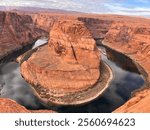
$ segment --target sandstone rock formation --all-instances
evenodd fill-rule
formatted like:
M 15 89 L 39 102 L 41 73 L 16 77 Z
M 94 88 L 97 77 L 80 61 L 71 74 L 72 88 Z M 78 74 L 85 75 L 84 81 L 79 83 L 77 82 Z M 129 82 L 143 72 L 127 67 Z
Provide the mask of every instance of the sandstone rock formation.
M 4 56 L 6 60 L 6 56 L 15 52 L 16 52 L 26 46 L 29 45 L 33 44 L 39 37 L 47 35 L 47 33 L 39 28 L 36 27 L 33 23 L 33 21 L 31 17 L 27 15 L 18 15 L 17 13 L 5 12 L 0 12 L 0 60 L 2 60 Z
M 139 72 L 144 76 L 146 82 L 145 86 L 149 87 L 150 79 L 150 69 L 149 65 L 150 61 L 149 59 L 150 57 L 149 53 L 150 51 L 149 47 L 150 45 L 150 27 L 149 29 L 150 24 L 148 23 L 144 23 L 140 21 L 138 22 L 131 23 L 125 22 L 118 22 L 113 24 L 107 34 L 103 42 L 103 45 L 107 46 L 107 47 L 112 49 L 112 50 L 120 53 L 130 58 L 132 61 L 136 66 L 137 67 Z M 148 89 L 145 90 L 140 92 L 120 108 L 114 112 L 150 112 L 150 108 L 148 104 L 150 103 L 149 97 L 148 93 L 149 95 L 150 90 Z M 125 61 L 121 63 L 126 65 Z
M 33 15 L 32 16 L 33 20 L 35 25 L 36 25 L 40 28 L 48 32 L 51 30 L 54 24 L 58 19 L 60 16 L 60 15 L 55 14 L 57 15 L 52 15 L 48 13 L 38 13 Z
M 114 111 L 116 113 L 150 113 L 150 104 L 149 106 L 150 100 L 150 89 L 148 88 L 149 89 L 145 89 L 141 91 L 139 91 L 135 94 L 133 98 L 132 98 L 128 101 L 122 106 Z
M 86 102 L 92 99 L 92 95 L 96 97 L 100 90 L 91 92 L 94 87 L 97 83 L 100 77 L 100 55 L 98 50 L 96 47 L 95 40 L 93 39 L 91 34 L 85 26 L 84 23 L 77 20 L 76 19 L 72 20 L 66 20 L 62 19 L 55 23 L 50 34 L 50 39 L 48 45 L 41 47 L 35 52 L 31 56 L 28 60 L 23 62 L 21 65 L 21 72 L 23 76 L 28 82 L 32 84 L 39 95 L 44 101 L 57 104 L 78 104 Z M 102 92 L 105 87 L 110 77 L 110 70 L 108 70 L 108 66 L 103 65 L 103 69 L 108 71 L 102 76 L 106 78 L 104 86 L 99 86 Z M 87 95 L 83 92 L 88 92 L 89 95 Z M 77 94 L 80 93 L 80 95 Z
M 0 98 L 0 113 L 52 113 L 55 111 L 47 110 L 37 110 L 39 111 L 33 110 L 28 110 L 24 107 L 20 105 L 16 102 L 10 99 L 2 98 Z

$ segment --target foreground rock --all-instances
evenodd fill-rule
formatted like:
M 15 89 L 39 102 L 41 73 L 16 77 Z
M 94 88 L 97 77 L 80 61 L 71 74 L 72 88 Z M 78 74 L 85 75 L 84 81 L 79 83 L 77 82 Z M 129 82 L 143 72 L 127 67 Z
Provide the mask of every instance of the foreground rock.
M 150 89 L 147 89 L 140 91 L 135 94 L 135 96 L 128 101 L 122 106 L 113 112 L 118 113 L 150 113 L 150 104 L 149 106 L 150 100 Z
M 10 99 L 2 98 L 0 98 L 0 113 L 52 113 L 55 111 L 47 110 L 28 110 L 24 107 L 20 105 L 16 102 Z
M 14 101 L 10 99 L 0 98 L 0 113 L 27 113 L 31 112 L 24 107 L 18 104 Z
M 111 76 L 109 67 L 103 64 L 103 67 L 106 72 L 103 76 L 106 80 L 105 81 L 104 86 L 98 86 L 97 84 L 100 77 L 100 55 L 95 43 L 94 39 L 93 39 L 91 34 L 88 30 L 83 23 L 77 20 L 65 20 L 61 19 L 61 20 L 54 24 L 54 26 L 50 34 L 50 39 L 48 45 L 41 47 L 35 52 L 31 56 L 28 60 L 23 62 L 21 65 L 21 72 L 23 76 L 28 82 L 32 84 L 40 97 L 47 103 L 61 104 L 65 105 L 74 104 L 79 104 L 87 102 L 98 96 L 103 92 L 105 87 L 105 86 L 109 85 L 107 81 Z

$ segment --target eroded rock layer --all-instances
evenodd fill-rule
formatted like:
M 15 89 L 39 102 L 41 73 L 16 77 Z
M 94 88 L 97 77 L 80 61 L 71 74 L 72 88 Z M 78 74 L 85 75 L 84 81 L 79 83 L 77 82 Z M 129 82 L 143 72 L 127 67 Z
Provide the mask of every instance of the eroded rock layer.
M 77 20 L 64 20 L 62 19 L 55 23 L 53 28 L 50 34 L 50 39 L 48 45 L 41 47 L 34 53 L 31 56 L 28 60 L 23 62 L 21 66 L 21 72 L 25 79 L 29 82 L 35 86 L 39 85 L 43 87 L 43 94 L 48 95 L 46 100 L 52 101 L 51 97 L 62 97 L 70 93 L 72 93 L 84 91 L 92 87 L 97 82 L 100 77 L 100 55 L 98 50 L 96 47 L 95 41 L 92 37 L 91 33 L 88 30 L 83 23 Z M 45 93 L 44 91 L 45 88 Z M 60 101 L 55 101 L 58 102 Z

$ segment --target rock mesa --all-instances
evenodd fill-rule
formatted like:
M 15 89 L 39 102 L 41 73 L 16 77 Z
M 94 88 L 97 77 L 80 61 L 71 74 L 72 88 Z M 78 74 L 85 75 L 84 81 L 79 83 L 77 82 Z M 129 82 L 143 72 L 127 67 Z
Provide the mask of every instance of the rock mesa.
M 23 76 L 27 81 L 33 85 L 38 93 L 44 100 L 51 101 L 56 103 L 60 103 L 63 96 L 68 99 L 65 100 L 70 99 L 69 94 L 81 92 L 93 87 L 94 84 L 96 84 L 100 77 L 100 55 L 98 50 L 96 46 L 95 40 L 93 39 L 91 34 L 87 28 L 85 27 L 84 23 L 77 20 L 60 20 L 55 23 L 50 33 L 50 39 L 47 45 L 41 47 L 35 52 L 31 56 L 28 60 L 23 62 L 21 66 L 21 72 Z M 54 99 L 57 98 L 57 102 L 56 99 Z

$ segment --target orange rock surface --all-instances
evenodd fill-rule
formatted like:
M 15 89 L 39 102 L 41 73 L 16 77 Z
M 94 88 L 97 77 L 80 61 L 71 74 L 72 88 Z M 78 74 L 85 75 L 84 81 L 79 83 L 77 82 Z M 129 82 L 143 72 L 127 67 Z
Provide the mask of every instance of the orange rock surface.
M 145 90 L 137 92 L 135 96 L 133 97 L 122 106 L 114 111 L 114 113 L 150 113 L 150 104 L 149 106 L 150 100 L 150 89 L 145 89 Z
M 26 113 L 31 112 L 24 107 L 20 105 L 14 101 L 10 99 L 0 98 L 0 113 Z
M 10 99 L 4 98 L 0 98 L 0 113 L 52 113 L 55 111 L 49 110 L 28 110 L 23 106 L 20 105 L 16 102 Z
M 99 71 L 100 63 L 100 55 L 96 46 L 95 41 L 92 37 L 91 33 L 87 29 L 83 23 L 77 20 L 65 20 L 61 19 L 60 21 L 56 22 L 50 34 L 50 39 L 48 45 L 44 46 L 40 48 L 34 53 L 32 55 L 28 60 L 23 62 L 21 66 L 21 72 L 25 79 L 32 84 L 36 86 L 39 85 L 46 89 L 47 93 L 51 96 L 56 95 L 59 97 L 71 93 L 79 92 L 87 89 L 91 87 L 97 82 L 100 76 L 100 69 Z M 51 100 L 50 97 L 47 97 L 47 100 Z

